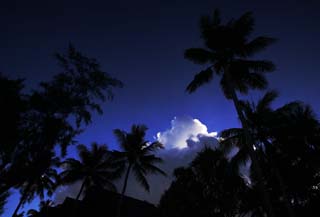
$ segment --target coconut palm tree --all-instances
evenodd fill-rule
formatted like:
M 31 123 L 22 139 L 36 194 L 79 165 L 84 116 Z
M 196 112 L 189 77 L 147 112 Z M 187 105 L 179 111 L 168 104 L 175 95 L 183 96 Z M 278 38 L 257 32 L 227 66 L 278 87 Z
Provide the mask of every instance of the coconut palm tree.
M 233 101 L 235 107 L 239 118 L 243 127 L 246 131 L 248 127 L 238 98 L 237 91 L 243 94 L 247 94 L 250 89 L 263 89 L 267 87 L 267 81 L 264 75 L 265 72 L 273 71 L 275 67 L 272 62 L 265 60 L 254 60 L 248 59 L 258 52 L 264 49 L 276 40 L 270 37 L 260 36 L 250 40 L 249 37 L 253 30 L 254 20 L 250 12 L 244 14 L 238 19 L 234 19 L 224 24 L 221 21 L 219 12 L 216 9 L 212 17 L 208 16 L 203 17 L 200 24 L 201 34 L 206 48 L 190 48 L 186 50 L 184 56 L 196 64 L 207 65 L 205 69 L 196 74 L 194 78 L 187 87 L 187 90 L 190 94 L 204 84 L 212 80 L 214 74 L 221 76 L 220 84 L 226 98 Z M 273 210 L 268 195 L 263 186 L 262 174 L 256 154 L 253 149 L 252 142 L 249 133 L 245 132 L 246 145 L 252 161 L 253 168 L 260 178 L 258 183 L 264 204 L 269 217 L 274 217 Z
M 259 100 L 257 104 L 251 103 L 247 101 L 238 101 L 241 107 L 247 124 L 248 129 L 250 133 L 250 137 L 254 143 L 255 149 L 260 148 L 262 144 L 266 145 L 265 142 L 270 138 L 271 134 L 271 128 L 275 117 L 273 109 L 271 108 L 271 104 L 277 96 L 277 92 L 273 91 L 268 92 Z M 237 147 L 239 150 L 235 156 L 234 155 L 233 160 L 237 165 L 242 164 L 246 162 L 250 156 L 249 152 L 246 145 L 245 132 L 244 128 L 232 128 L 224 130 L 220 133 L 221 138 L 224 138 L 220 142 L 224 151 L 224 152 L 228 153 L 232 148 Z
M 271 104 L 277 96 L 276 92 L 272 91 L 265 94 L 263 98 L 256 104 L 245 101 L 240 102 L 249 127 L 250 135 L 254 142 L 255 147 L 260 154 L 260 160 L 264 165 L 264 169 L 268 174 L 267 179 L 274 177 L 279 186 L 279 190 L 271 195 L 281 194 L 278 198 L 282 198 L 286 209 L 290 217 L 295 216 L 292 200 L 297 201 L 292 194 L 298 195 L 297 189 L 301 189 L 301 186 L 307 186 L 302 192 L 308 192 L 307 188 L 317 182 L 314 178 L 310 178 L 319 172 L 320 163 L 316 156 L 319 156 L 319 124 L 310 107 L 298 102 L 293 102 L 286 105 L 275 110 L 271 109 Z M 220 142 L 226 151 L 235 146 L 239 147 L 239 151 L 233 159 L 237 164 L 245 162 L 249 155 L 248 150 L 245 148 L 244 129 L 240 128 L 234 128 L 222 131 L 221 135 L 224 139 Z M 292 185 L 294 178 L 298 172 L 305 178 L 305 182 L 300 181 Z M 295 167 L 298 158 L 302 163 Z
M 269 91 L 259 100 L 257 104 L 246 101 L 240 101 L 240 104 L 244 112 L 244 114 L 250 134 L 250 137 L 254 143 L 254 148 L 257 150 L 255 151 L 260 153 L 260 158 L 265 156 L 264 150 L 274 148 L 271 142 L 272 138 L 272 133 L 275 119 L 275 115 L 274 111 L 271 107 L 271 103 L 275 100 L 278 95 L 276 91 Z M 245 132 L 244 128 L 231 128 L 221 132 L 221 138 L 222 136 L 221 145 L 225 152 L 229 152 L 233 148 L 236 146 L 239 150 L 232 160 L 235 165 L 240 165 L 246 163 L 250 155 L 246 145 Z M 287 211 L 290 217 L 294 217 L 295 214 L 290 203 L 285 189 L 286 189 L 284 182 L 277 167 L 277 163 L 274 158 L 273 160 L 269 161 L 277 179 L 279 186 L 280 184 L 281 196 L 284 198 Z M 257 179 L 256 174 L 252 173 L 250 178 L 254 181 Z
M 114 191 L 117 191 L 113 181 L 121 177 L 122 170 L 121 162 L 116 161 L 114 157 L 111 154 L 106 145 L 100 145 L 100 146 L 96 143 L 92 143 L 90 151 L 85 145 L 78 145 L 77 147 L 80 160 L 77 160 L 73 158 L 69 158 L 62 162 L 61 167 L 65 170 L 60 173 L 61 181 L 64 184 L 69 184 L 73 183 L 77 181 L 82 181 L 82 183 L 76 198 L 78 200 L 85 189 L 87 189 L 93 186 Z
M 149 184 L 146 178 L 146 175 L 151 174 L 157 174 L 166 175 L 164 171 L 163 171 L 154 164 L 159 163 L 163 160 L 152 153 L 164 146 L 157 141 L 150 143 L 144 139 L 148 128 L 144 125 L 132 125 L 131 130 L 129 133 L 119 129 L 115 129 L 114 133 L 119 143 L 120 147 L 122 151 L 114 151 L 115 156 L 123 162 L 126 166 L 126 170 L 125 177 L 118 209 L 118 216 L 120 216 L 120 211 L 123 197 L 126 191 L 127 186 L 130 173 L 132 171 L 136 179 L 146 191 L 150 190 Z
M 32 201 L 35 196 L 39 196 L 42 201 L 46 195 L 51 196 L 54 192 L 58 185 L 59 179 L 57 171 L 53 167 L 58 166 L 59 162 L 59 158 L 55 157 L 54 152 L 48 151 L 50 152 L 44 152 L 38 153 L 34 155 L 34 159 L 32 159 L 28 162 L 25 162 L 26 171 L 23 171 L 29 175 L 25 182 L 20 186 L 21 197 L 19 203 L 14 211 L 13 216 L 17 216 L 17 214 L 20 208 L 24 203 Z

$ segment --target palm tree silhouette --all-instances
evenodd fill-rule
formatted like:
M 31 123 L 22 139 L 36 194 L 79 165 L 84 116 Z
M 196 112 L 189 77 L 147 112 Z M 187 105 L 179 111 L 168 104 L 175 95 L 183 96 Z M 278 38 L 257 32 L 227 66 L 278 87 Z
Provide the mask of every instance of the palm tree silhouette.
M 45 196 L 45 191 L 48 196 L 50 196 L 53 194 L 58 184 L 59 180 L 58 173 L 54 167 L 59 165 L 59 158 L 55 157 L 54 153 L 50 151 L 46 152 L 42 152 L 35 155 L 33 159 L 28 162 L 25 162 L 26 171 L 23 171 L 29 175 L 25 182 L 20 187 L 21 197 L 19 203 L 16 208 L 13 214 L 14 217 L 16 216 L 22 204 L 26 202 L 31 201 L 37 194 L 40 198 L 40 200 L 43 200 Z
M 265 157 L 264 151 L 266 148 L 270 150 L 274 148 L 274 145 L 270 141 L 274 140 L 272 134 L 275 123 L 274 122 L 276 118 L 275 112 L 271 107 L 271 103 L 277 98 L 278 94 L 276 91 L 269 91 L 259 100 L 257 104 L 246 101 L 240 101 L 241 106 L 244 112 L 251 138 L 254 143 L 254 147 L 259 150 L 256 150 L 262 154 L 259 155 Z M 249 157 L 249 152 L 245 143 L 245 133 L 244 129 L 240 128 L 231 128 L 221 132 L 221 137 L 224 138 L 221 142 L 221 144 L 225 152 L 229 152 L 232 147 L 236 146 L 239 150 L 232 160 L 236 165 L 240 165 L 246 163 Z M 269 161 L 274 172 L 279 185 L 280 185 L 281 193 L 284 200 L 287 211 L 290 217 L 294 217 L 295 215 L 290 202 L 286 191 L 286 187 L 283 179 L 277 167 L 276 159 L 272 159 L 274 160 Z M 253 177 L 257 174 L 253 174 L 251 178 L 255 179 L 258 177 Z
M 278 181 L 280 196 L 277 198 L 282 198 L 285 207 L 289 216 L 296 216 L 293 208 L 295 204 L 290 201 L 297 201 L 294 195 L 298 195 L 298 189 L 302 189 L 302 186 L 306 186 L 300 195 L 305 195 L 308 187 L 312 186 L 312 182 L 316 182 L 314 178 L 320 165 L 315 158 L 317 154 L 317 149 L 315 144 L 319 144 L 319 124 L 311 108 L 300 102 L 293 102 L 285 105 L 275 110 L 271 109 L 271 104 L 277 96 L 277 92 L 271 91 L 266 93 L 262 99 L 256 104 L 245 101 L 240 102 L 249 127 L 250 135 L 253 140 L 261 161 L 264 165 L 264 169 L 268 174 L 265 180 L 270 180 L 273 176 Z M 226 152 L 236 145 L 240 150 L 232 160 L 237 164 L 243 162 L 247 159 L 249 154 L 244 143 L 245 141 L 244 129 L 238 128 L 233 128 L 222 131 L 220 135 L 224 138 L 221 142 Z M 293 181 L 297 174 L 299 174 L 304 177 L 304 181 L 295 182 Z M 301 163 L 297 166 L 296 160 L 300 158 Z M 300 200 L 306 201 L 306 196 L 302 196 Z M 270 183 L 275 182 L 271 180 Z
M 259 100 L 257 104 L 251 103 L 247 101 L 238 101 L 243 111 L 244 116 L 246 120 L 247 126 L 250 133 L 250 136 L 254 144 L 255 149 L 260 148 L 262 144 L 267 145 L 265 143 L 271 135 L 272 122 L 275 118 L 273 109 L 271 108 L 271 104 L 277 96 L 277 92 L 273 91 L 269 91 Z M 250 155 L 246 145 L 245 132 L 244 128 L 232 128 L 224 130 L 220 133 L 221 138 L 224 138 L 220 142 L 225 153 L 229 152 L 232 148 L 237 147 L 239 150 L 232 160 L 237 165 L 244 164 L 248 159 Z
M 253 30 L 254 20 L 250 12 L 244 14 L 238 19 L 232 20 L 225 24 L 221 23 L 219 11 L 216 9 L 212 17 L 208 16 L 202 17 L 200 25 L 201 31 L 201 35 L 205 43 L 206 49 L 202 48 L 190 48 L 185 51 L 185 58 L 197 64 L 209 64 L 209 67 L 196 74 L 194 78 L 187 87 L 186 90 L 190 93 L 194 92 L 197 88 L 212 80 L 214 74 L 221 76 L 220 84 L 226 98 L 232 100 L 236 109 L 239 118 L 243 127 L 247 131 L 248 127 L 237 95 L 237 91 L 246 95 L 249 89 L 265 89 L 267 86 L 267 81 L 263 73 L 273 71 L 275 67 L 272 62 L 264 60 L 253 60 L 247 59 L 260 51 L 264 49 L 276 40 L 273 38 L 262 36 L 249 40 L 249 37 Z M 268 195 L 263 186 L 262 172 L 252 145 L 251 139 L 248 132 L 246 132 L 246 144 L 252 162 L 253 168 L 258 175 L 259 179 L 258 185 L 261 193 L 263 202 L 269 217 L 274 217 L 273 210 Z
M 114 191 L 116 191 L 116 187 L 113 183 L 114 180 L 121 177 L 122 172 L 122 168 L 121 163 L 117 162 L 108 149 L 106 145 L 100 145 L 100 146 L 96 143 L 92 143 L 90 151 L 85 145 L 78 145 L 77 147 L 80 160 L 77 160 L 73 158 L 69 158 L 62 162 L 61 167 L 65 170 L 60 173 L 61 181 L 64 184 L 70 184 L 75 182 L 81 180 L 82 182 L 79 192 L 76 197 L 78 201 L 84 190 L 94 186 L 97 187 Z
M 146 177 L 147 174 L 158 174 L 165 175 L 167 174 L 155 165 L 157 163 L 161 163 L 162 159 L 151 153 L 155 152 L 158 149 L 163 147 L 163 145 L 157 141 L 150 143 L 144 139 L 148 128 L 144 125 L 132 125 L 131 130 L 129 133 L 119 129 L 115 129 L 114 133 L 120 145 L 121 151 L 114 151 L 115 156 L 123 162 L 126 166 L 126 171 L 125 175 L 124 184 L 121 193 L 121 197 L 119 203 L 118 212 L 118 216 L 120 216 L 120 211 L 124 194 L 125 194 L 128 182 L 130 172 L 132 171 L 134 174 L 136 179 L 142 186 L 146 191 L 150 191 L 150 187 Z

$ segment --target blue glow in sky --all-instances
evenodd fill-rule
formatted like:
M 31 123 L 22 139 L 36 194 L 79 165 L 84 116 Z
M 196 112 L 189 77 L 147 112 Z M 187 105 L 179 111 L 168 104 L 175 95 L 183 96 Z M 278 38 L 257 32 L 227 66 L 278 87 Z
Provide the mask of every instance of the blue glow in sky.
M 88 144 L 93 141 L 108 144 L 111 149 L 118 148 L 111 130 L 117 128 L 128 130 L 132 124 L 145 123 L 149 128 L 147 139 L 153 140 L 157 132 L 167 130 L 173 117 L 187 115 L 198 119 L 207 126 L 210 132 L 237 126 L 238 122 L 232 103 L 224 98 L 218 84 L 217 79 L 191 95 L 184 92 L 185 87 L 202 67 L 193 64 L 182 58 L 185 48 L 202 46 L 198 25 L 200 16 L 209 14 L 216 8 L 220 8 L 223 18 L 237 17 L 247 11 L 253 11 L 256 19 L 256 34 L 261 35 L 268 35 L 279 39 L 279 41 L 257 57 L 274 61 L 277 67 L 276 71 L 268 76 L 271 89 L 279 90 L 280 96 L 275 102 L 276 107 L 293 100 L 301 100 L 311 104 L 318 115 L 320 107 L 319 95 L 320 61 L 320 31 L 319 24 L 320 18 L 318 1 L 286 0 L 281 1 L 221 0 L 200 0 L 196 1 L 180 0 L 143 0 L 131 1 L 127 0 L 113 1 L 74 1 L 23 1 L 13 0 L 3 2 L 0 9 L 1 16 L 0 23 L 2 30 L 0 37 L 0 71 L 13 78 L 22 77 L 27 79 L 26 84 L 34 88 L 39 81 L 50 79 L 59 70 L 53 57 L 55 51 L 63 52 L 70 41 L 87 56 L 97 58 L 104 70 L 124 82 L 125 88 L 115 90 L 114 102 L 106 103 L 103 116 L 94 116 L 92 124 L 78 139 L 81 143 Z M 10 201 L 5 216 L 9 216 L 18 202 L 16 194 Z M 264 92 L 254 92 L 246 98 L 254 100 Z

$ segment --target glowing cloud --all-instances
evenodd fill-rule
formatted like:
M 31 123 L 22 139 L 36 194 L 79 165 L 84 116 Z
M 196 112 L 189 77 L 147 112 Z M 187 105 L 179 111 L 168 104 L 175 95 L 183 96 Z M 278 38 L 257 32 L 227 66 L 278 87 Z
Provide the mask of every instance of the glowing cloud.
M 169 129 L 157 133 L 156 139 L 165 145 L 165 149 L 159 151 L 156 155 L 163 159 L 163 163 L 158 166 L 167 173 L 167 177 L 156 175 L 151 175 L 147 177 L 147 179 L 150 185 L 150 192 L 145 192 L 138 182 L 136 182 L 133 176 L 129 176 L 129 182 L 127 188 L 126 195 L 142 200 L 144 200 L 156 204 L 159 202 L 161 196 L 170 185 L 173 179 L 173 170 L 178 167 L 186 166 L 193 160 L 196 155 L 204 146 L 217 147 L 218 141 L 216 137 L 217 133 L 213 131 L 209 133 L 207 127 L 197 119 L 193 119 L 192 117 L 185 116 L 183 117 L 175 117 L 171 122 L 171 126 Z M 61 203 L 66 196 L 76 196 L 81 185 L 77 183 L 69 187 L 66 187 L 57 192 L 55 198 L 57 203 Z M 121 189 L 123 182 L 123 178 L 118 180 L 116 184 L 118 189 Z
M 175 117 L 171 122 L 171 128 L 165 131 L 157 133 L 156 139 L 163 144 L 164 144 L 166 149 L 183 149 L 189 147 L 194 143 L 200 142 L 200 138 L 212 138 L 216 136 L 218 132 L 210 132 L 209 134 L 207 127 L 197 119 L 186 116 L 183 117 Z

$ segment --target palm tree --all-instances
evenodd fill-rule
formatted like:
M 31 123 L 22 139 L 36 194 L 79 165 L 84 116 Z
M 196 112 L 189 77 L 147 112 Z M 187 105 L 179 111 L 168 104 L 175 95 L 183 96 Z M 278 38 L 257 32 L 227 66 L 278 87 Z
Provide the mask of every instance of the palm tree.
M 144 139 L 148 128 L 144 125 L 133 125 L 129 133 L 119 129 L 115 129 L 114 133 L 118 140 L 122 151 L 114 151 L 115 156 L 123 162 L 126 166 L 126 170 L 125 177 L 118 209 L 118 216 L 120 216 L 120 211 L 123 198 L 126 191 L 127 186 L 130 172 L 132 171 L 134 174 L 136 179 L 142 186 L 146 191 L 150 191 L 150 187 L 146 177 L 147 174 L 157 174 L 166 175 L 164 171 L 163 171 L 154 164 L 158 163 L 162 163 L 162 159 L 151 153 L 155 152 L 158 149 L 163 147 L 163 145 L 157 141 L 150 143 Z
M 13 214 L 14 217 L 16 216 L 20 208 L 24 203 L 32 200 L 36 195 L 40 197 L 40 200 L 43 200 L 45 196 L 45 192 L 49 197 L 53 194 L 58 184 L 59 178 L 57 172 L 53 167 L 58 166 L 59 162 L 59 158 L 55 157 L 54 152 L 48 151 L 50 152 L 44 152 L 35 154 L 33 159 L 28 162 L 25 162 L 26 171 L 24 172 L 29 175 L 27 180 L 20 187 L 21 197 L 19 203 L 16 208 Z
M 273 71 L 275 67 L 272 62 L 264 60 L 253 60 L 247 59 L 260 51 L 264 49 L 276 40 L 270 37 L 260 36 L 250 40 L 249 37 L 253 30 L 254 20 L 250 12 L 244 14 L 238 19 L 232 20 L 222 25 L 219 12 L 216 9 L 212 17 L 208 16 L 202 17 L 200 26 L 201 30 L 201 35 L 205 43 L 206 48 L 190 48 L 185 51 L 185 57 L 197 64 L 209 64 L 209 66 L 195 75 L 193 81 L 188 85 L 186 90 L 190 93 L 194 92 L 197 88 L 212 80 L 214 74 L 221 76 L 220 84 L 226 98 L 233 101 L 233 102 L 242 125 L 246 132 L 246 144 L 252 162 L 253 168 L 258 175 L 259 179 L 258 183 L 264 204 L 269 217 L 274 216 L 272 207 L 270 203 L 269 197 L 263 186 L 262 174 L 257 157 L 252 145 L 251 139 L 249 136 L 248 127 L 237 95 L 237 91 L 246 95 L 249 89 L 265 89 L 267 86 L 267 81 L 263 73 Z
M 250 133 L 250 137 L 254 143 L 255 149 L 261 148 L 261 144 L 266 145 L 265 142 L 269 139 L 271 131 L 272 123 L 274 120 L 274 112 L 272 108 L 271 109 L 271 104 L 278 94 L 274 91 L 270 91 L 265 94 L 258 102 L 257 104 L 251 103 L 247 101 L 238 101 L 241 107 L 247 124 L 247 128 Z M 220 143 L 224 152 L 228 153 L 230 150 L 236 146 L 239 150 L 232 160 L 238 165 L 243 164 L 247 161 L 250 156 L 249 151 L 246 146 L 245 131 L 243 128 L 231 128 L 229 129 L 223 130 L 220 134 L 221 139 Z
M 122 168 L 121 163 L 117 162 L 108 149 L 106 145 L 100 145 L 100 146 L 96 143 L 92 143 L 90 151 L 85 145 L 78 145 L 77 147 L 80 160 L 78 160 L 71 158 L 66 159 L 61 165 L 64 171 L 60 173 L 61 182 L 65 184 L 70 184 L 75 182 L 81 180 L 82 182 L 79 192 L 76 197 L 78 201 L 83 191 L 84 190 L 94 186 L 97 187 L 114 191 L 116 191 L 116 187 L 113 183 L 113 181 L 121 176 L 122 172 Z
M 246 101 L 240 101 L 240 104 L 244 112 L 249 132 L 250 132 L 250 137 L 254 143 L 254 148 L 262 154 L 259 155 L 265 157 L 264 151 L 266 148 L 270 150 L 274 147 L 270 141 L 273 139 L 272 134 L 275 119 L 276 119 L 274 110 L 271 107 L 271 103 L 275 100 L 278 95 L 276 91 L 269 91 L 259 100 L 257 104 Z M 239 150 L 232 160 L 236 165 L 244 164 L 249 157 L 249 152 L 246 147 L 245 140 L 245 130 L 242 128 L 231 128 L 221 132 L 221 137 L 224 139 L 220 141 L 225 152 L 229 152 L 232 147 L 236 146 Z M 286 208 L 289 216 L 294 217 L 295 214 L 289 201 L 288 196 L 285 189 L 286 189 L 283 179 L 277 167 L 277 163 L 274 159 L 269 161 L 274 172 L 277 180 L 280 186 L 281 194 L 285 201 Z M 250 177 L 255 179 L 258 177 Z M 254 176 L 255 174 L 251 174 Z
M 287 212 L 291 217 L 295 216 L 292 200 L 297 201 L 292 194 L 299 195 L 297 189 L 301 189 L 301 186 L 308 186 L 302 191 L 307 192 L 307 188 L 317 182 L 314 178 L 306 178 L 318 173 L 320 164 L 316 156 L 318 156 L 317 147 L 319 143 L 319 123 L 313 113 L 311 108 L 299 102 L 293 102 L 274 110 L 271 108 L 271 104 L 277 96 L 276 92 L 272 91 L 266 93 L 262 99 L 256 104 L 245 101 L 240 102 L 249 127 L 250 135 L 254 142 L 255 147 L 260 154 L 260 159 L 264 164 L 264 169 L 268 174 L 267 179 L 275 178 L 279 185 L 280 196 L 277 198 L 282 198 Z M 234 128 L 223 131 L 220 136 L 224 138 L 221 142 L 226 152 L 236 145 L 240 150 L 233 159 L 238 164 L 244 162 L 249 156 L 248 150 L 245 149 L 244 129 L 238 128 Z M 309 183 L 300 181 L 295 185 L 291 184 L 298 173 L 307 180 L 312 181 Z M 297 159 L 300 159 L 302 163 L 297 166 Z

